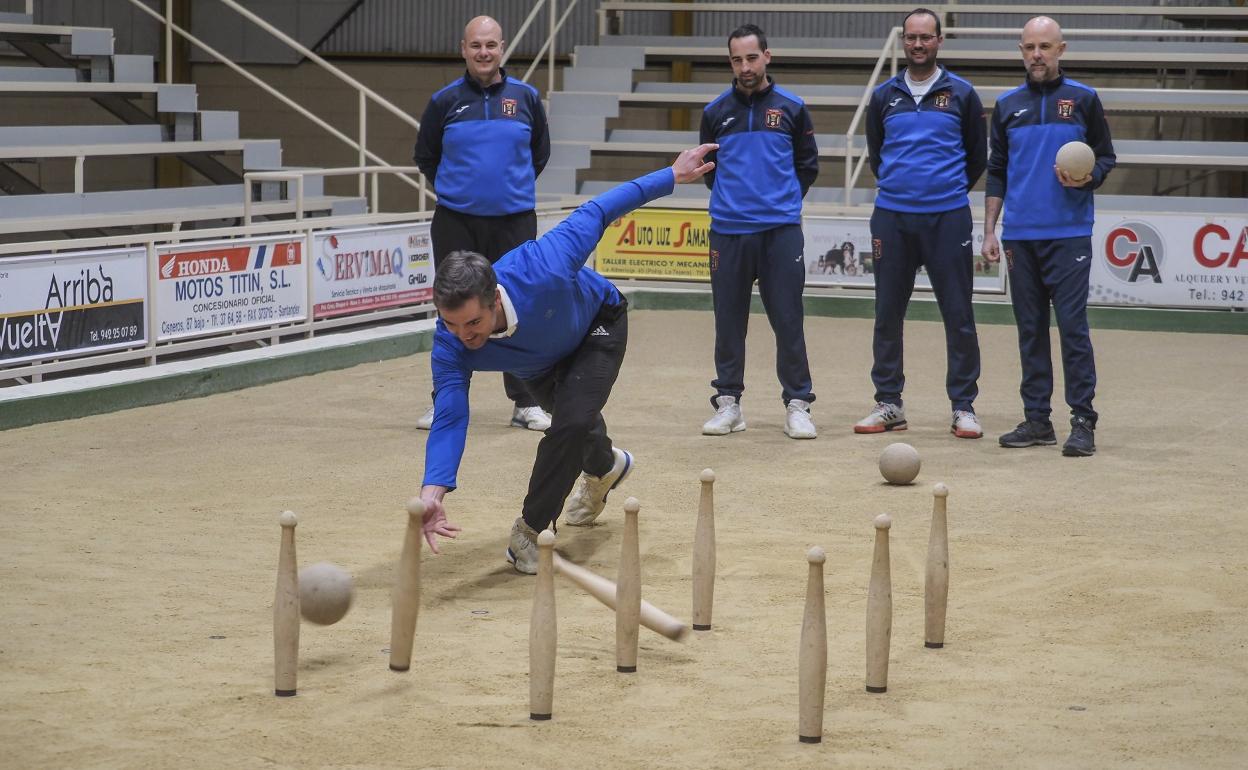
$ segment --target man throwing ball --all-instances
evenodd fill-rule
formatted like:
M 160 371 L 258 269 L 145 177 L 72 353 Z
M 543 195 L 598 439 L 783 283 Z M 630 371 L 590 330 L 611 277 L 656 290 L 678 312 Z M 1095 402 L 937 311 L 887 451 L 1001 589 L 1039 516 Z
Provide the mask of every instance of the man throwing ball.
M 614 285 L 584 265 L 609 223 L 648 202 L 672 193 L 674 185 L 698 180 L 715 166 L 704 157 L 718 145 L 705 144 L 682 152 L 671 166 L 619 186 L 583 205 L 542 238 L 522 244 L 492 265 L 484 256 L 470 251 L 455 251 L 437 265 L 433 300 L 439 315 L 431 357 L 435 395 L 435 415 L 427 441 L 424 479 L 420 496 L 427 506 L 422 528 L 433 552 L 438 553 L 437 536 L 454 538 L 461 528 L 447 519 L 443 499 L 455 486 L 469 423 L 468 388 L 474 371 L 500 371 L 515 374 L 553 420 L 538 446 L 521 515 L 512 526 L 507 558 L 520 573 L 537 573 L 537 534 L 557 521 L 562 505 L 564 524 L 586 527 L 601 514 L 608 494 L 633 470 L 633 455 L 612 445 L 601 413 L 623 362 L 627 340 L 627 302 Z M 568 497 L 579 474 L 581 484 Z

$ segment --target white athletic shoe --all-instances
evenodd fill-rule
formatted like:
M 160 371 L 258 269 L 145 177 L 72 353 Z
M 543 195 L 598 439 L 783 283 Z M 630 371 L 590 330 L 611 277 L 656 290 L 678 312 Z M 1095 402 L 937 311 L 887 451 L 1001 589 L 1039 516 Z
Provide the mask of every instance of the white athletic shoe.
M 733 432 L 744 431 L 746 427 L 741 408 L 734 396 L 718 396 L 715 400 L 717 410 L 714 416 L 704 423 L 702 430 L 702 435 L 727 435 Z
M 416 427 L 421 430 L 430 430 L 434 419 L 434 407 L 430 406 L 427 410 L 416 422 Z
M 576 488 L 567 500 L 560 521 L 570 526 L 590 526 L 604 510 L 608 494 L 626 478 L 634 467 L 633 456 L 629 452 L 613 447 L 614 465 L 608 473 L 600 477 L 594 477 L 582 472 Z
M 515 407 L 510 423 L 510 427 L 517 427 L 535 431 L 543 431 L 549 428 L 551 424 L 551 416 L 539 406 Z
M 954 410 L 952 418 L 951 432 L 958 438 L 977 439 L 982 437 L 983 431 L 980 423 L 974 412 L 962 410 Z
M 509 545 L 506 554 L 507 561 L 513 564 L 516 570 L 524 574 L 533 575 L 537 573 L 538 557 L 538 549 L 536 543 L 538 533 L 526 524 L 522 517 L 518 517 L 513 524 L 510 534 Z
M 904 409 L 899 406 L 882 402 L 877 402 L 870 414 L 854 425 L 854 433 L 869 434 L 908 429 Z
M 813 439 L 817 437 L 817 432 L 810 413 L 810 404 L 802 400 L 793 399 L 789 401 L 786 408 L 787 412 L 784 431 L 787 436 L 794 439 Z

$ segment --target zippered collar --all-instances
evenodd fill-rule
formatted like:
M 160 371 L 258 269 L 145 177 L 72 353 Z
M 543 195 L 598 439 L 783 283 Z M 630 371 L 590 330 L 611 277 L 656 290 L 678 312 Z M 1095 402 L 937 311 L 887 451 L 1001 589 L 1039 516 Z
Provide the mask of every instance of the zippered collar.
M 499 69 L 500 80 L 496 83 L 492 84 L 487 88 L 483 89 L 466 69 L 463 78 L 464 83 L 478 93 L 486 93 L 493 94 L 500 90 L 506 84 L 508 76 L 503 68 Z
M 1048 94 L 1053 92 L 1060 88 L 1065 82 L 1065 73 L 1059 70 L 1059 74 L 1055 79 L 1036 84 L 1030 77 L 1026 77 L 1026 84 L 1031 91 L 1043 94 Z
M 935 92 L 949 80 L 949 74 L 945 68 L 937 64 L 938 73 L 935 78 L 927 93 L 931 94 Z M 893 79 L 893 86 L 913 99 L 913 95 L 906 84 L 905 77 L 908 68 L 902 68 Z
M 774 80 L 770 75 L 766 75 L 767 85 L 759 91 L 753 94 L 748 96 L 741 91 L 737 86 L 737 81 L 735 77 L 732 81 L 732 90 L 734 95 L 741 104 L 750 105 L 760 100 L 769 95 L 774 88 Z

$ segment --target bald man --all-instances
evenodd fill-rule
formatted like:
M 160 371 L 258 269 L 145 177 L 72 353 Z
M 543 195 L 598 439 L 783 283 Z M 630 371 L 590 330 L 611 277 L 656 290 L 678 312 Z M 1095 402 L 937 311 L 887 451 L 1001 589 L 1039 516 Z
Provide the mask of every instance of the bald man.
M 1019 46 L 1027 73 L 1025 84 L 998 97 L 992 119 L 986 191 L 985 236 L 981 252 L 991 263 L 999 260 L 1003 246 L 1009 272 L 1010 294 L 1017 325 L 1022 372 L 1021 389 L 1025 420 L 998 440 L 1002 447 L 1015 448 L 1056 445 L 1056 435 L 1050 419 L 1053 382 L 1049 324 L 1051 304 L 1059 327 L 1067 405 L 1071 408 L 1071 430 L 1062 450 L 1064 456 L 1081 457 L 1095 453 L 1094 433 L 1099 416 L 1092 406 L 1097 381 L 1086 311 L 1093 251 L 1091 241 L 1094 217 L 1093 193 L 1115 166 L 1116 158 L 1101 101 L 1094 89 L 1066 77 L 1058 65 L 1066 47 L 1059 24 L 1049 17 L 1034 17 L 1024 26 Z M 1055 165 L 1056 152 L 1064 143 L 1078 140 L 1091 146 L 1096 159 L 1090 175 L 1076 180 Z M 1000 243 L 994 231 L 1004 206 L 1004 219 Z
M 460 49 L 467 68 L 465 75 L 433 94 L 424 112 L 413 158 L 434 188 L 438 201 L 430 227 L 435 266 L 454 251 L 471 251 L 483 255 L 492 263 L 523 243 L 536 238 L 535 182 L 548 161 L 550 150 L 547 121 L 537 89 L 507 75 L 501 67 L 505 46 L 501 25 L 488 16 L 477 16 L 466 25 Z M 503 374 L 504 388 L 514 406 L 510 425 L 542 432 L 551 426 L 550 417 L 514 375 Z M 434 410 L 431 406 L 417 422 L 417 428 L 429 430 L 434 420 Z

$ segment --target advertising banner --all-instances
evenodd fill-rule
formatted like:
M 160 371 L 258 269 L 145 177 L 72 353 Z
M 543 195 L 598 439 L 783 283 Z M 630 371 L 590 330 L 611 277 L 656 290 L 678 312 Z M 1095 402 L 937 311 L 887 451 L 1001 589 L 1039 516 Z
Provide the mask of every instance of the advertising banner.
M 301 321 L 307 319 L 307 289 L 302 237 L 283 236 L 232 240 L 213 243 L 160 247 L 157 253 L 158 270 L 156 295 L 157 337 L 159 341 Z
M 146 253 L 142 248 L 3 259 L 0 263 L 0 365 L 142 345 L 147 341 L 146 315 L 147 291 Z
M 1094 259 L 1090 279 L 1089 301 L 1096 304 L 1201 308 L 1248 308 L 1248 215 L 1237 217 L 1212 217 L 1152 214 L 1137 216 L 1109 216 L 1098 214 L 1093 236 Z
M 874 255 L 869 218 L 817 217 L 803 218 L 807 286 L 874 287 Z M 1004 291 L 1004 277 L 999 263 L 990 263 L 979 256 L 983 238 L 982 222 L 974 222 L 972 231 L 973 291 L 984 293 L 1000 293 Z M 915 283 L 916 288 L 930 290 L 931 284 L 925 269 L 920 266 Z
M 705 210 L 676 210 L 642 208 L 624 216 L 609 225 L 597 247 L 595 269 L 604 276 L 622 278 L 641 278 L 709 281 L 709 216 Z
M 431 301 L 434 267 L 428 222 L 382 227 L 324 231 L 314 235 L 312 280 L 315 319 L 405 305 L 418 304 Z

